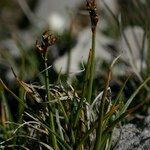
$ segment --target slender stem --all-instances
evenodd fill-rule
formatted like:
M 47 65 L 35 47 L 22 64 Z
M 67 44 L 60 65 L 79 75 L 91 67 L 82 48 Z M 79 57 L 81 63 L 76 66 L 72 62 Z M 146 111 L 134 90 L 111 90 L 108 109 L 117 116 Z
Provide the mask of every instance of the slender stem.
M 71 51 L 69 47 L 67 54 L 68 53 L 67 57 L 68 55 L 67 62 L 67 69 L 66 72 L 68 78 L 69 75 L 70 66 L 71 58 L 71 52 L 69 51 Z
M 97 128 L 98 124 L 96 123 L 94 123 L 92 127 L 88 130 L 87 131 L 80 141 L 79 142 L 78 144 L 77 142 L 77 146 L 76 150 L 80 150 L 80 148 L 84 142 L 88 139 L 89 135 L 93 132 L 93 130 Z
M 46 93 L 47 91 L 46 95 L 47 93 L 47 98 L 50 103 L 51 100 L 51 96 L 49 90 L 50 90 L 49 87 L 49 76 L 48 71 L 47 67 L 48 69 L 47 60 L 47 53 L 46 51 L 44 59 L 45 63 L 45 79 Z
M 50 107 L 51 109 L 50 104 L 51 98 L 49 86 L 49 79 L 48 68 L 47 70 L 48 67 L 47 62 L 47 58 L 48 52 L 46 52 L 44 57 L 45 63 L 45 71 L 46 69 L 45 74 L 45 79 L 46 93 L 49 104 L 49 111 L 50 109 L 51 111 Z M 50 119 L 49 117 L 50 121 L 50 127 L 53 132 L 55 132 L 55 128 L 54 121 L 53 113 L 50 111 L 49 114 Z M 58 150 L 57 140 L 55 135 L 52 133 L 51 132 L 50 136 L 52 139 L 52 144 L 55 150 Z
M 95 143 L 94 150 L 99 150 L 101 148 L 102 140 L 103 126 L 104 111 L 105 101 L 107 95 L 107 91 L 111 77 L 111 69 L 110 69 L 108 74 L 108 78 L 106 82 L 106 86 L 103 93 L 101 101 L 101 105 L 99 114 L 100 116 L 98 120 L 98 127 L 96 131 L 96 139 Z
M 95 65 L 94 67 L 95 62 L 94 64 L 95 58 L 95 45 L 96 31 L 96 27 L 94 31 L 92 31 L 92 50 L 91 61 L 90 72 L 89 87 L 87 100 L 90 104 L 91 101 L 92 91 L 93 81 L 94 73 Z
M 18 119 L 18 123 L 22 123 L 23 119 L 22 121 L 22 116 L 24 115 L 22 115 L 24 111 L 25 107 L 20 103 L 19 104 L 19 114 L 17 115 L 19 115 Z M 22 100 L 23 98 L 23 96 L 24 92 L 22 88 L 19 88 L 19 98 L 20 96 Z
M 58 96 L 58 102 L 60 106 L 60 107 L 62 110 L 62 112 L 64 116 L 65 123 L 68 124 L 69 123 L 69 119 L 67 115 L 66 111 L 60 99 L 59 98 Z

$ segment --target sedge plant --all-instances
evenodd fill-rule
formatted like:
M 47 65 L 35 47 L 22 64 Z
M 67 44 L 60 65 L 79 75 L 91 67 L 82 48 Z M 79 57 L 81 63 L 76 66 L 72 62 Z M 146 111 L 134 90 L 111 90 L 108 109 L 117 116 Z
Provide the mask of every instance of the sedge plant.
M 59 76 L 58 82 L 51 84 L 49 79 L 51 78 L 48 63 L 48 51 L 57 41 L 57 37 L 50 31 L 45 31 L 42 35 L 42 42 L 36 42 L 36 47 L 44 61 L 44 74 L 45 80 L 44 85 L 35 85 L 26 83 L 19 78 L 12 69 L 19 87 L 24 91 L 24 96 L 20 97 L 10 90 L 2 80 L 0 80 L 1 104 L 0 106 L 4 106 L 1 113 L 2 115 L 0 119 L 1 123 L 0 130 L 3 131 L 3 137 L 0 142 L 0 148 L 8 148 L 15 149 L 16 147 L 20 149 L 42 149 L 55 150 L 59 149 L 68 150 L 81 150 L 85 149 L 104 150 L 110 150 L 111 146 L 113 129 L 129 114 L 133 112 L 143 105 L 147 101 L 144 101 L 135 107 L 128 109 L 131 103 L 137 94 L 147 83 L 150 79 L 150 76 L 139 86 L 125 103 L 122 102 L 121 96 L 120 96 L 128 81 L 128 78 L 122 87 L 113 103 L 112 103 L 110 82 L 112 78 L 113 67 L 119 59 L 120 55 L 111 63 L 108 69 L 108 73 L 104 87 L 104 90 L 100 92 L 97 96 L 93 95 L 92 96 L 93 88 L 95 58 L 95 50 L 96 28 L 98 20 L 97 8 L 95 0 L 87 0 L 87 9 L 89 13 L 91 21 L 92 45 L 90 50 L 84 77 L 83 88 L 80 92 L 70 83 L 66 81 L 65 83 L 61 81 L 61 73 Z M 5 95 L 5 91 L 9 92 L 18 102 L 22 108 L 20 112 L 21 119 L 16 123 L 11 118 Z M 9 122 L 10 128 L 5 124 Z

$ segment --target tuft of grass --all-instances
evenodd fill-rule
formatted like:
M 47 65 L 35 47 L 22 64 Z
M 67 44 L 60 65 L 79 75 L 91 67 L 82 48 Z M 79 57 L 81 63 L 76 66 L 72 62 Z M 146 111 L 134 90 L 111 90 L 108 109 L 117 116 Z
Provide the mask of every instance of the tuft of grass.
M 129 77 L 127 79 L 121 87 L 115 99 L 113 100 L 111 96 L 111 90 L 110 83 L 113 77 L 112 73 L 115 63 L 119 60 L 120 56 L 116 57 L 109 66 L 107 73 L 106 81 L 103 86 L 103 90 L 97 95 L 92 94 L 94 86 L 93 82 L 94 78 L 95 54 L 95 50 L 96 28 L 98 20 L 98 16 L 96 8 L 96 0 L 87 0 L 86 2 L 91 22 L 92 45 L 90 50 L 84 75 L 83 87 L 81 91 L 76 87 L 67 81 L 62 81 L 62 76 L 60 72 L 57 82 L 52 84 L 50 82 L 51 75 L 49 70 L 48 61 L 48 49 L 57 42 L 57 37 L 50 31 L 45 31 L 42 35 L 42 42 L 36 42 L 36 47 L 44 63 L 43 71 L 44 73 L 44 83 L 41 85 L 27 83 L 15 74 L 14 70 L 12 69 L 14 75 L 20 91 L 18 95 L 10 89 L 8 87 L 2 79 L 0 79 L 0 112 L 1 116 L 0 117 L 0 149 L 6 149 L 8 148 L 13 149 L 17 148 L 22 149 L 46 149 L 50 150 L 55 149 L 55 150 L 60 149 L 70 150 L 74 149 L 81 150 L 85 149 L 104 150 L 110 150 L 111 146 L 113 129 L 124 119 L 130 114 L 137 110 L 147 102 L 146 100 L 132 108 L 128 108 L 143 87 L 145 88 L 150 80 L 150 76 L 140 85 L 134 91 L 126 101 L 124 102 L 121 95 L 127 84 Z M 5 93 L 6 91 L 13 97 L 19 102 L 18 118 L 16 122 L 10 112 L 10 110 Z

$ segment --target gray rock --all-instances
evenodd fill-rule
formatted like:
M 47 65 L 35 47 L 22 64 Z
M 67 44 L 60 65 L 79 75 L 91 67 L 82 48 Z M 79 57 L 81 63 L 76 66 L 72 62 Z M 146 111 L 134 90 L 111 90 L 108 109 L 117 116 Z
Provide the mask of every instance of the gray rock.
M 123 59 L 128 63 L 129 61 L 129 64 L 135 73 L 136 72 L 140 72 L 141 66 L 144 67 L 145 67 L 146 62 L 145 62 L 147 54 L 148 45 L 147 41 L 148 42 L 144 32 L 145 32 L 141 27 L 137 26 L 132 26 L 134 27 L 129 26 L 124 29 L 119 41 L 119 43 L 118 45 L 120 49 L 122 52 L 122 59 Z M 143 43 L 144 40 L 144 45 Z
M 146 117 L 144 121 L 144 126 L 149 129 L 150 129 L 150 115 Z
M 129 125 L 125 125 L 119 129 L 116 130 L 119 130 L 120 133 L 118 137 L 116 138 L 115 136 L 116 142 L 114 143 L 117 143 L 115 147 L 116 150 L 133 150 L 133 148 L 137 146 L 138 144 L 139 146 L 139 142 L 140 130 L 137 129 L 135 125 L 131 124 L 127 124 Z
M 120 128 L 115 128 L 113 134 L 112 144 L 114 148 L 114 150 L 150 150 L 150 120 L 150 116 L 147 116 L 144 120 L 143 125 L 141 124 L 141 128 L 138 128 L 134 125 L 133 124 L 129 124 L 125 125 Z M 143 127 L 144 125 L 144 128 L 142 128 Z

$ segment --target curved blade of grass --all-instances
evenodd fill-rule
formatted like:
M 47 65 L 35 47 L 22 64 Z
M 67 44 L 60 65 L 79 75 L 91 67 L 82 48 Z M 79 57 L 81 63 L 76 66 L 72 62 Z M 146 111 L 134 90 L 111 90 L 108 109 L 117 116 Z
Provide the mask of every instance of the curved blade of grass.
M 72 148 L 55 132 L 51 128 L 45 124 L 42 121 L 40 121 L 40 119 L 38 118 L 38 116 L 35 117 L 33 116 L 34 114 L 33 115 L 30 115 L 29 113 L 25 112 L 26 115 L 27 115 L 30 117 L 34 120 L 38 122 L 43 126 L 43 128 L 47 129 L 51 134 L 54 134 L 59 142 L 66 148 L 66 150 L 72 150 Z M 37 118 L 36 118 L 37 117 Z
M 104 109 L 105 101 L 107 94 L 107 87 L 108 89 L 111 73 L 111 71 L 108 75 L 108 77 L 105 89 L 104 90 L 103 96 L 102 97 L 100 109 L 98 121 L 98 127 L 96 133 L 96 139 L 94 147 L 94 150 L 99 150 L 102 145 L 101 144 L 102 140 L 101 142 L 102 138 L 103 126 L 104 113 Z
M 43 142 L 39 142 L 39 143 L 49 150 L 55 150 L 47 144 Z
M 115 111 L 119 109 L 120 105 L 119 103 L 118 105 L 114 106 L 116 105 L 111 106 L 110 111 L 104 115 L 104 120 L 106 120 L 106 119 L 111 117 L 115 112 Z
M 111 133 L 108 133 L 104 135 L 103 136 L 101 148 L 103 150 L 109 150 L 108 147 L 110 143 L 110 139 L 111 141 L 110 137 L 111 139 L 110 134 Z
M 1 84 L 4 88 L 5 89 L 12 94 L 15 99 L 25 107 L 28 108 L 27 106 L 22 99 L 21 99 L 16 95 L 14 94 L 16 93 L 14 93 L 6 86 L 4 82 L 0 79 L 0 82 Z
M 14 71 L 12 67 L 11 68 L 11 69 L 19 86 L 23 88 L 29 97 L 31 101 L 36 100 L 37 102 L 41 102 L 42 100 L 42 98 L 39 93 L 35 90 L 33 86 L 26 83 L 18 78 Z
M 118 103 L 119 99 L 120 98 L 123 91 L 125 87 L 127 82 L 131 76 L 129 76 L 124 83 L 119 91 L 119 92 L 115 100 L 114 105 L 116 105 Z
M 129 43 L 128 39 L 124 33 L 122 28 L 123 28 L 122 25 L 120 18 L 121 20 L 121 15 L 119 20 L 117 17 L 118 16 L 114 14 L 110 8 L 105 2 L 104 0 L 102 0 L 102 1 L 107 9 L 114 19 L 119 29 L 121 34 L 122 34 L 125 41 L 129 49 L 129 52 L 132 53 L 132 51 L 130 43 Z M 135 60 L 131 58 L 133 58 L 133 53 L 132 56 L 130 54 L 130 62 L 133 70 L 141 82 L 143 82 L 143 79 L 140 74 L 137 70 L 137 66 L 136 66 L 134 61 L 132 60 Z M 150 64 L 149 66 L 150 58 L 149 60 L 150 56 L 150 51 L 148 51 L 148 53 L 147 57 L 148 55 L 147 59 L 148 57 L 147 62 L 147 67 L 149 71 L 150 66 L 149 68 Z M 149 88 L 145 83 L 144 87 L 148 92 L 149 90 Z M 148 29 L 149 29 L 149 24 L 147 29 L 146 27 L 146 29 L 145 34 L 147 31 L 148 35 L 150 33 Z M 140 17 L 142 16 L 140 15 L 138 16 L 142 19 L 140 20 L 144 20 Z M 150 46 L 149 47 L 150 44 L 148 44 L 149 48 Z M 140 48 L 143 49 L 143 48 L 144 47 Z M 149 37 L 150 37 L 150 36 L 146 36 Z M 143 44 L 142 46 L 144 46 Z
M 26 138 L 37 141 L 40 145 L 42 145 L 49 150 L 54 150 L 52 147 L 47 144 L 43 142 L 39 141 L 39 139 L 36 139 L 36 138 L 25 135 L 18 135 L 20 138 L 20 136 L 24 138 Z
M 13 137 L 21 137 L 25 138 L 36 141 L 38 143 L 41 145 L 42 145 L 49 150 L 54 150 L 52 147 L 47 144 L 43 142 L 39 141 L 39 139 L 29 136 L 25 135 L 18 135 Z
M 1 92 L 0 99 L 2 100 L 0 106 L 1 104 L 2 109 L 1 107 L 2 112 L 1 110 L 1 116 L 0 117 L 2 122 L 0 122 L 4 125 L 2 126 L 5 126 L 5 122 L 8 121 L 13 121 L 13 116 L 11 114 L 10 109 L 7 102 L 4 92 L 4 91 L 3 87 L 1 90 L 0 88 L 0 94 Z
M 104 112 L 105 101 L 107 96 L 107 91 L 109 90 L 107 90 L 109 86 L 109 81 L 110 83 L 111 77 L 112 69 L 117 60 L 119 59 L 120 55 L 114 59 L 109 69 L 108 75 L 104 91 L 102 96 L 100 108 L 98 122 L 98 127 L 96 133 L 96 139 L 95 141 L 94 150 L 99 150 L 101 148 L 102 136 L 103 128 Z
M 132 113 L 138 109 L 142 106 L 143 106 L 143 104 L 147 101 L 143 101 L 145 102 L 139 104 L 133 108 L 132 108 L 128 110 L 122 114 L 115 120 L 105 129 L 104 133 L 109 132 L 114 128 L 117 123 L 118 123 L 128 115 Z
M 69 119 L 66 112 L 64 107 L 59 97 L 57 97 L 59 105 L 60 105 L 60 110 L 61 108 L 65 121 L 65 123 L 68 124 L 69 123 Z
M 46 94 L 48 102 L 52 102 L 51 101 L 51 95 L 49 85 L 49 73 L 47 69 L 48 67 L 47 61 L 48 57 L 48 53 L 47 50 L 44 56 L 44 63 L 46 71 L 45 72 L 45 80 Z M 51 104 L 49 103 L 48 107 L 49 109 L 49 125 L 52 131 L 55 132 L 54 117 L 52 112 L 51 111 Z M 50 136 L 52 140 L 52 144 L 55 150 L 58 150 L 58 146 L 57 141 L 55 134 L 50 134 Z
M 88 89 L 88 85 L 90 72 L 91 60 L 92 51 L 90 48 L 89 55 L 87 65 L 85 76 L 83 87 L 82 93 L 82 97 L 79 103 L 78 109 L 75 117 L 74 124 L 74 126 L 75 128 L 79 119 L 80 114 L 82 109 L 83 102 L 86 97 L 86 96 Z
M 89 80 L 89 87 L 87 92 L 88 92 L 87 98 L 87 102 L 91 103 L 91 98 L 92 94 L 93 84 L 94 73 L 95 65 L 94 66 L 95 62 L 95 45 L 96 31 L 92 32 L 92 42 L 91 57 L 90 67 L 90 71 L 89 75 L 90 73 Z
M 92 49 L 90 49 L 89 54 L 87 65 L 85 77 L 83 88 L 82 94 L 83 92 L 82 97 L 86 97 L 88 95 L 86 95 L 88 91 L 88 88 L 89 80 L 91 72 L 90 71 L 92 70 L 90 70 L 92 58 Z
M 109 112 L 105 115 L 104 114 L 103 128 L 102 130 L 104 131 L 106 128 L 110 123 L 110 121 L 109 123 L 110 119 L 112 116 L 117 110 L 118 108 L 119 110 L 120 105 L 119 104 L 116 106 L 112 106 L 112 107 Z
M 13 144 L 14 145 L 1 146 L 0 145 L 0 149 L 3 149 L 1 150 L 6 149 L 15 149 L 22 148 L 20 149 L 31 150 L 21 145 L 17 145 Z
M 77 146 L 76 150 L 80 150 L 81 145 L 83 145 L 85 141 L 86 141 L 89 136 L 93 131 L 95 129 L 98 127 L 98 123 L 96 121 L 95 123 L 88 131 L 87 130 L 85 134 L 81 139 L 76 145 L 77 145 L 76 148 Z
M 90 49 L 89 54 L 87 65 L 87 67 L 85 77 L 83 88 L 82 94 L 83 93 L 79 104 L 77 112 L 75 118 L 74 127 L 75 129 L 79 120 L 79 117 L 82 117 L 83 120 L 85 114 L 84 113 L 82 107 L 84 100 L 86 97 L 86 101 L 90 103 L 91 99 L 92 91 L 93 84 L 94 68 L 94 63 L 95 47 L 95 34 L 97 33 L 93 32 L 92 33 L 92 49 Z M 81 126 L 81 131 L 82 129 L 84 133 L 86 130 L 84 123 L 82 123 Z M 78 149 L 84 149 L 82 144 L 81 146 L 80 144 L 80 148 Z
M 59 117 L 59 112 L 57 108 L 55 112 L 56 116 L 56 122 L 58 126 L 58 130 L 60 135 L 62 139 L 63 141 L 64 139 L 64 137 L 62 129 L 63 129 L 61 125 Z
M 128 100 L 120 111 L 118 115 L 120 115 L 124 113 L 127 109 L 134 98 L 141 89 L 142 87 L 146 85 L 146 84 L 150 79 L 150 77 L 148 77 L 137 89 L 131 96 Z

